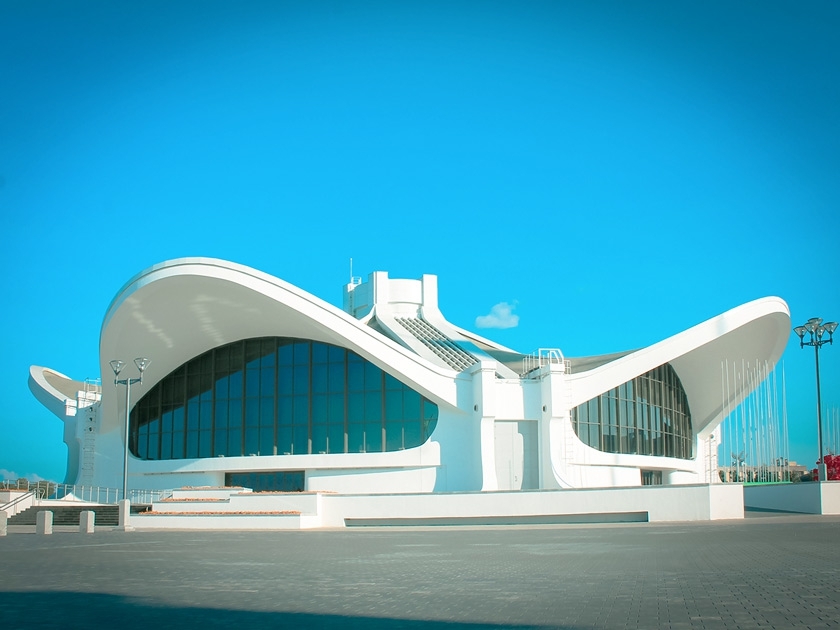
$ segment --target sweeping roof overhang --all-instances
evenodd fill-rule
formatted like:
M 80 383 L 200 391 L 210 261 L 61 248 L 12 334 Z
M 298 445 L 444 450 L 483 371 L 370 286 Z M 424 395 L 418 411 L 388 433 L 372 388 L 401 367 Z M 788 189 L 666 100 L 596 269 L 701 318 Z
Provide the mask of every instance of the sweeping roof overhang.
M 210 349 L 242 339 L 265 336 L 299 337 L 334 344 L 350 349 L 384 369 L 441 406 L 458 407 L 456 373 L 433 364 L 332 305 L 280 279 L 239 264 L 208 258 L 184 258 L 158 264 L 136 275 L 118 293 L 106 312 L 100 335 L 100 369 L 105 383 L 103 401 L 105 419 L 117 419 L 124 413 L 120 396 L 107 395 L 111 358 L 127 361 L 126 373 L 134 370 L 132 359 L 143 355 L 153 361 L 142 386 L 131 389 L 133 401 L 180 365 Z M 726 408 L 742 400 L 748 390 L 734 381 L 728 386 L 721 380 L 724 361 L 739 366 L 744 362 L 773 364 L 780 358 L 789 337 L 790 319 L 787 305 L 780 298 L 770 297 L 749 302 L 651 346 L 636 351 L 576 360 L 569 378 L 574 406 L 668 362 L 678 373 L 690 402 L 695 431 L 702 434 L 712 430 Z
M 190 359 L 218 346 L 244 339 L 266 336 L 297 337 L 334 344 L 350 349 L 384 369 L 438 404 L 456 406 L 456 388 L 452 372 L 434 365 L 366 326 L 334 306 L 280 279 L 236 263 L 206 258 L 185 258 L 165 262 L 145 270 L 130 280 L 119 292 L 107 310 L 100 334 L 100 367 L 104 382 L 111 373 L 110 360 L 121 359 L 128 364 L 122 376 L 135 376 L 132 358 L 144 356 L 153 360 L 142 385 L 132 387 L 132 398 L 136 400 L 158 381 Z M 124 411 L 120 396 L 107 396 L 108 384 L 103 398 L 104 418 L 118 418 Z
M 772 368 L 784 352 L 791 331 L 788 305 L 779 297 L 766 297 L 746 303 L 650 346 L 624 355 L 583 373 L 572 373 L 569 379 L 576 384 L 572 402 L 575 406 L 666 363 L 670 363 L 679 377 L 689 401 L 694 431 L 702 437 L 707 436 L 724 418 L 728 410 L 740 403 L 757 383 L 746 381 L 742 372 L 759 367 L 764 370 Z M 727 363 L 732 367 L 727 373 Z

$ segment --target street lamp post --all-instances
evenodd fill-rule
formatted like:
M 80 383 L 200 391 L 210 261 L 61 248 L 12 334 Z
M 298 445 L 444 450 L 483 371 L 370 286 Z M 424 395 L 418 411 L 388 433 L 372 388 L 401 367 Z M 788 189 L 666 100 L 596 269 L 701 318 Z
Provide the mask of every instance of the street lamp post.
M 708 460 L 709 480 L 710 486 L 714 480 L 712 467 L 713 463 L 712 454 L 713 456 L 713 444 L 715 440 L 715 436 L 713 432 L 708 439 Z
M 796 327 L 794 331 L 800 339 L 800 347 L 811 346 L 815 348 L 817 400 L 818 438 L 819 457 L 818 462 L 818 474 L 820 481 L 827 481 L 827 468 L 825 464 L 823 455 L 821 411 L 820 373 L 819 364 L 819 348 L 827 343 L 833 344 L 833 334 L 838 325 L 837 321 L 823 324 L 822 318 L 811 318 L 804 325 Z M 808 340 L 804 340 L 807 332 Z M 828 336 L 824 338 L 826 332 Z
M 110 361 L 110 365 L 115 375 L 114 385 L 123 385 L 126 387 L 125 408 L 125 419 L 124 423 L 125 435 L 123 473 L 123 500 L 128 499 L 127 494 L 127 481 L 128 467 L 129 445 L 129 433 L 130 389 L 132 384 L 142 383 L 143 378 L 143 374 L 151 362 L 149 358 L 139 357 L 134 359 L 134 363 L 138 369 L 140 374 L 139 378 L 129 378 L 119 379 L 119 375 L 125 366 L 125 362 L 118 360 L 114 360 Z

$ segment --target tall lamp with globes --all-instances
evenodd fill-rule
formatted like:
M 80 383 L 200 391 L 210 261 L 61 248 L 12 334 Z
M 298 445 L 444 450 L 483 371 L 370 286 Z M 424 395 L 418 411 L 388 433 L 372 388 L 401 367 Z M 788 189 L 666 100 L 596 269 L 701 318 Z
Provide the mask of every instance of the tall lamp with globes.
M 120 360 L 114 360 L 110 361 L 110 365 L 115 375 L 114 385 L 123 385 L 126 387 L 125 406 L 125 418 L 124 425 L 125 433 L 122 495 L 124 500 L 128 499 L 127 492 L 128 459 L 129 451 L 129 427 L 130 405 L 130 391 L 132 385 L 142 383 L 143 379 L 143 374 L 151 362 L 150 359 L 143 357 L 134 358 L 134 362 L 140 374 L 139 378 L 126 378 L 120 379 L 119 376 L 126 364 Z
M 811 346 L 815 347 L 817 399 L 818 439 L 819 456 L 818 461 L 818 474 L 820 481 L 827 481 L 827 468 L 825 464 L 823 453 L 821 411 L 820 373 L 819 362 L 819 349 L 826 343 L 833 344 L 833 334 L 838 326 L 838 322 L 828 322 L 824 324 L 822 318 L 811 318 L 804 325 L 795 327 L 794 331 L 800 339 L 800 347 Z

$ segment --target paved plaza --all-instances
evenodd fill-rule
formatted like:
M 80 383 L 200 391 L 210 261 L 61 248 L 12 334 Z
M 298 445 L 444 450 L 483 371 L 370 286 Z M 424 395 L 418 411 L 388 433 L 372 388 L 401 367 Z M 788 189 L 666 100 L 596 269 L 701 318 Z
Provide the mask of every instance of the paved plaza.
M 840 625 L 840 517 L 757 515 L 738 521 L 709 523 L 419 528 L 372 528 L 300 532 L 118 532 L 101 530 L 87 535 L 65 529 L 48 536 L 34 534 L 34 528 L 11 527 L 8 536 L 0 538 L 0 628 L 227 628 L 423 628 L 454 630 L 492 628 L 828 628 Z

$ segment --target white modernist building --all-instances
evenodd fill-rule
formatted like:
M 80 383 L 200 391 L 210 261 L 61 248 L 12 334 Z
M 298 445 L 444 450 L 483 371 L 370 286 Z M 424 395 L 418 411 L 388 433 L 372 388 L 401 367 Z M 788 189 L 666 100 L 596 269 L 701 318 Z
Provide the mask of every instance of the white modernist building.
M 604 356 L 566 359 L 558 349 L 523 355 L 447 322 L 438 307 L 436 276 L 426 275 L 418 280 L 392 279 L 384 272 L 372 273 L 366 282 L 354 280 L 344 288 L 343 311 L 279 279 L 244 266 L 216 259 L 186 258 L 161 263 L 138 274 L 121 289 L 109 307 L 101 329 L 100 366 L 102 375 L 111 375 L 110 359 L 126 360 L 130 374 L 135 356 L 153 360 L 141 383 L 130 388 L 128 488 L 157 489 L 197 486 L 243 485 L 257 490 L 284 489 L 368 494 L 538 490 L 710 483 L 716 477 L 715 430 L 727 411 L 743 399 L 754 385 L 721 369 L 722 364 L 775 362 L 783 352 L 791 327 L 786 303 L 774 296 L 747 303 L 646 348 Z M 35 396 L 64 422 L 68 457 L 67 484 L 120 486 L 125 448 L 126 391 L 106 378 L 101 386 L 73 380 L 51 369 L 32 366 L 29 385 Z

